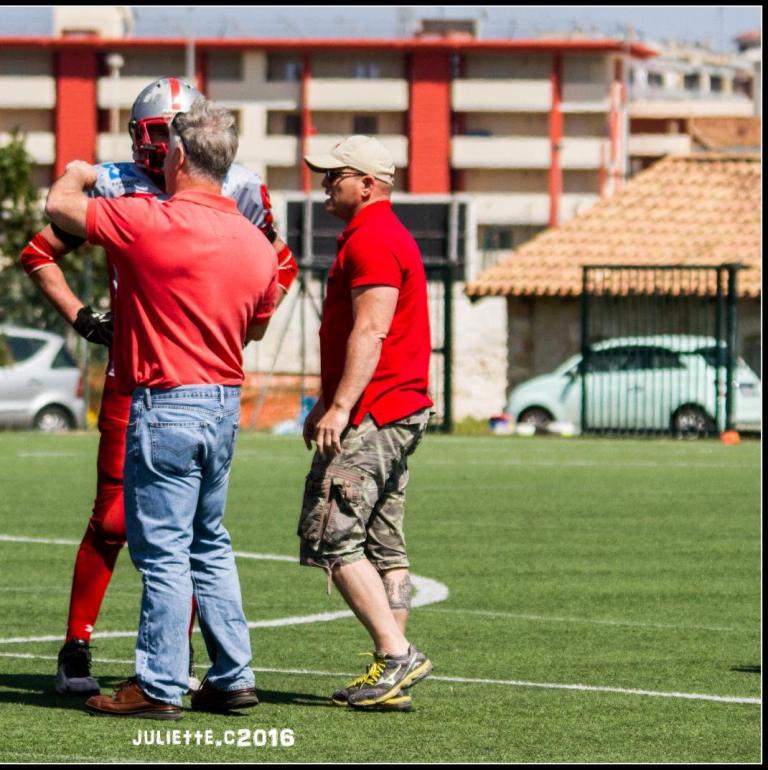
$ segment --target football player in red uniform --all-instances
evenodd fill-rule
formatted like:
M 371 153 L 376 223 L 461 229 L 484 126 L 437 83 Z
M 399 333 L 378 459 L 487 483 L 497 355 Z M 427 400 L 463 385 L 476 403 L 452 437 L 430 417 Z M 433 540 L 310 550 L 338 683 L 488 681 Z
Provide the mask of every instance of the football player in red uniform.
M 131 395 L 118 391 L 110 361 L 107 371 L 98 422 L 100 437 L 97 465 L 97 488 L 93 511 L 75 561 L 65 643 L 59 652 L 55 688 L 61 694 L 87 695 L 99 692 L 99 682 L 91 673 L 90 638 L 119 553 L 125 542 L 122 474 L 125 455 L 125 438 Z M 201 93 L 181 78 L 165 77 L 153 82 L 139 93 L 132 108 L 129 126 L 134 162 L 100 164 L 99 176 L 91 195 L 111 198 L 126 195 L 168 197 L 164 189 L 163 160 L 168 151 L 169 123 L 177 113 L 188 110 Z M 51 224 L 32 238 L 20 256 L 21 265 L 43 294 L 80 335 L 94 343 L 110 346 L 112 338 L 112 312 L 101 313 L 84 304 L 71 289 L 56 262 L 63 255 L 84 242 Z M 232 165 L 222 187 L 222 193 L 234 199 L 240 211 L 263 232 L 273 245 L 278 255 L 280 298 L 288 291 L 297 273 L 297 264 L 286 244 L 278 238 L 274 226 L 267 189 L 257 174 L 237 164 Z M 110 296 L 113 306 L 120 279 L 107 257 Z M 197 685 L 190 653 L 190 687 Z M 190 622 L 190 635 L 195 612 L 192 607 Z

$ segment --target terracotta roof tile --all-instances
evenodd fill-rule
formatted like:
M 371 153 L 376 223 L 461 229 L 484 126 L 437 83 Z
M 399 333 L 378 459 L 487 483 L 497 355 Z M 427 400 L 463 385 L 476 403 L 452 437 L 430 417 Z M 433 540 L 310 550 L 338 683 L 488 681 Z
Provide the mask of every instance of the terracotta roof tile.
M 603 200 L 562 226 L 546 230 L 526 243 L 499 264 L 485 271 L 465 288 L 469 297 L 524 295 L 580 295 L 582 286 L 582 265 L 598 264 L 667 265 L 717 265 L 737 262 L 745 265 L 738 275 L 738 291 L 741 296 L 758 297 L 761 290 L 761 169 L 759 156 L 701 154 L 667 157 L 632 179 L 614 197 Z M 708 292 L 713 287 L 700 285 L 695 290 Z
M 705 150 L 717 150 L 721 151 L 737 149 L 757 151 L 761 145 L 761 120 L 757 117 L 699 117 L 690 119 L 689 130 L 691 135 Z

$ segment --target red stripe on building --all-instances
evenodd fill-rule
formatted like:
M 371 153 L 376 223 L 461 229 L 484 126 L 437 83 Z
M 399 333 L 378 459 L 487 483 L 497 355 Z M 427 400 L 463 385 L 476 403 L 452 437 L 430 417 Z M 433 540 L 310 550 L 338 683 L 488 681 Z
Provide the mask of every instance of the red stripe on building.
M 309 154 L 309 139 L 314 132 L 309 104 L 309 86 L 312 74 L 311 61 L 309 54 L 303 54 L 300 99 L 301 118 L 300 123 L 301 128 L 299 165 L 301 170 L 301 187 L 304 193 L 309 193 L 312 189 L 312 174 L 310 169 L 303 161 L 303 157 Z
M 56 102 L 55 117 L 56 157 L 54 167 L 54 177 L 58 178 L 62 174 L 67 163 L 76 159 L 94 163 L 97 138 L 97 52 L 93 49 L 59 51 L 56 60 Z
M 412 54 L 410 80 L 410 103 L 408 124 L 409 158 L 408 191 L 412 193 L 450 193 L 451 105 L 450 89 L 451 77 L 449 54 L 440 52 L 420 52 Z
M 552 101 L 549 126 L 550 130 L 550 143 L 551 151 L 549 175 L 550 212 L 549 221 L 549 227 L 556 227 L 559 222 L 559 207 L 562 188 L 562 171 L 560 165 L 560 153 L 563 134 L 563 118 L 561 109 L 562 95 L 562 58 L 560 54 L 555 54 L 552 59 L 551 81 Z
M 623 61 L 617 59 L 614 63 L 614 74 L 610 89 L 610 114 L 609 118 L 610 130 L 612 188 L 610 193 L 615 194 L 622 187 L 624 170 L 621 156 L 624 149 L 622 116 L 624 111 Z

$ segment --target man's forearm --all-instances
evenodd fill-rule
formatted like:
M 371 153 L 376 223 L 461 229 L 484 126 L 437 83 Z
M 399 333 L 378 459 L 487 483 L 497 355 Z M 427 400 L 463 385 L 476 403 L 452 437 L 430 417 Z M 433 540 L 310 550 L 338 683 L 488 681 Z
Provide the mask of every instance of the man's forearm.
M 57 265 L 53 264 L 41 268 L 30 274 L 30 279 L 36 284 L 40 291 L 66 321 L 72 325 L 76 317 L 79 309 L 85 304 L 76 296 L 67 283 L 63 273 Z
M 380 358 L 383 340 L 382 336 L 371 329 L 354 329 L 348 338 L 345 365 L 342 376 L 333 399 L 333 406 L 351 411 L 373 376 Z
M 68 165 L 64 175 L 54 182 L 50 189 L 46 202 L 45 210 L 48 217 L 59 227 L 71 235 L 83 238 L 87 237 L 86 226 L 86 217 L 88 198 L 85 192 L 86 188 L 92 186 L 96 180 L 96 173 L 92 166 L 80 161 L 74 161 Z

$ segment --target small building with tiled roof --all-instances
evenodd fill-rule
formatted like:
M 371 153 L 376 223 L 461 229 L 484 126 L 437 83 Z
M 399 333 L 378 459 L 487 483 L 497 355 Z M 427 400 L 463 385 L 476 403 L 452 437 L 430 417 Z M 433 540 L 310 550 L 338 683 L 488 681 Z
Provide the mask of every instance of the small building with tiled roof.
M 760 371 L 761 220 L 761 165 L 759 155 L 700 154 L 667 157 L 629 181 L 617 195 L 599 202 L 564 225 L 544 231 L 466 285 L 466 294 L 474 301 L 489 297 L 506 297 L 508 309 L 508 389 L 519 382 L 552 369 L 580 348 L 580 300 L 584 265 L 717 265 L 739 262 L 744 268 L 738 272 L 739 352 L 755 371 Z

